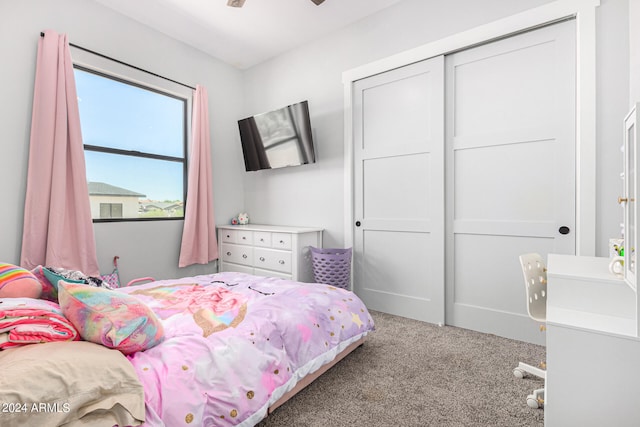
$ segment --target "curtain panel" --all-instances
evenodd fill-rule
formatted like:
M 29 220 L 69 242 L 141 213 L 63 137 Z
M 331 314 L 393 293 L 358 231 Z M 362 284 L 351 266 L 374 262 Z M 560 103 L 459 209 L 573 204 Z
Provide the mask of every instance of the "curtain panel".
M 188 186 L 183 233 L 179 261 L 179 267 L 185 267 L 192 264 L 205 264 L 218 258 L 218 251 L 213 206 L 212 175 L 209 122 L 208 97 L 206 88 L 197 84 L 193 95 L 192 127 L 192 143 L 188 174 Z
M 31 269 L 39 265 L 52 266 L 81 271 L 87 275 L 99 275 L 87 182 L 84 153 L 73 68 L 67 36 L 48 29 L 39 40 L 33 103 L 27 183 L 25 203 L 21 263 L 23 267 Z

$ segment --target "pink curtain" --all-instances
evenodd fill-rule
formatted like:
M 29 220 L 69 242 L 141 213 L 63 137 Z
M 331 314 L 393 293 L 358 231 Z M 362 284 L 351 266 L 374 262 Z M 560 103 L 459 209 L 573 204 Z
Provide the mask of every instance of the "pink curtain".
M 213 208 L 212 175 L 210 148 L 210 138 L 208 104 L 208 95 L 205 87 L 197 85 L 193 99 L 192 126 L 192 143 L 188 175 L 188 189 L 183 234 L 179 262 L 179 267 L 185 267 L 192 264 L 205 264 L 218 258 L 217 241 Z
M 88 275 L 99 275 L 85 168 L 85 162 L 72 60 L 66 35 L 47 30 L 39 42 L 33 104 L 26 198 L 25 202 L 21 265 L 29 270 L 39 265 L 62 267 L 68 269 L 79 270 Z

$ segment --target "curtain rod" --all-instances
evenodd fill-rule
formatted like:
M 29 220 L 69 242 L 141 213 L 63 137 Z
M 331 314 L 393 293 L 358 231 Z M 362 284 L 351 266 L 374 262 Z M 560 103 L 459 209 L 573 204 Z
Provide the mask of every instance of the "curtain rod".
M 195 87 L 188 85 L 144 69 L 127 63 L 117 59 L 108 56 L 94 51 L 69 42 L 69 45 L 76 48 L 92 54 L 96 55 L 105 59 L 113 61 L 119 64 L 127 66 L 137 70 L 151 75 L 194 90 L 195 90 Z M 44 38 L 45 33 L 41 31 L 40 36 Z

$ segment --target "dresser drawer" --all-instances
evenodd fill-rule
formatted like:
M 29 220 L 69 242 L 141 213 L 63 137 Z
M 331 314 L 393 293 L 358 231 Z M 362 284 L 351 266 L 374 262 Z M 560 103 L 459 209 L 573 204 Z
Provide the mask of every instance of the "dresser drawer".
M 266 247 L 271 247 L 272 241 L 272 233 L 268 232 L 254 232 L 254 242 L 255 246 Z
M 292 257 L 291 252 L 257 247 L 254 250 L 255 260 L 254 264 L 256 268 L 263 269 L 268 269 L 288 273 L 292 273 L 292 263 L 291 265 Z
M 236 243 L 241 244 L 253 245 L 253 234 L 255 234 L 251 231 L 242 230 L 238 230 L 236 231 L 237 235 L 237 238 Z
M 237 231 L 235 230 L 228 230 L 222 229 L 224 230 L 220 230 L 220 238 L 221 242 L 230 243 L 236 243 L 237 235 Z
M 272 247 L 279 249 L 292 249 L 292 241 L 291 234 L 285 233 L 272 233 Z
M 252 274 L 250 275 L 256 274 L 253 267 L 244 265 L 230 263 L 228 262 L 223 264 L 223 268 L 219 271 L 222 272 L 238 272 L 248 274 Z
M 251 266 L 253 263 L 253 247 L 234 244 L 223 243 L 221 246 L 222 252 L 222 257 L 223 261 L 228 262 Z

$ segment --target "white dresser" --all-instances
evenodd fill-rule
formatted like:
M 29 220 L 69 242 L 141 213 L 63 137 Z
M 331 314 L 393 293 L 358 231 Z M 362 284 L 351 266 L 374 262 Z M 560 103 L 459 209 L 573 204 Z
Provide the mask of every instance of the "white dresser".
M 314 282 L 309 246 L 322 247 L 322 228 L 281 226 L 250 224 L 248 225 L 230 225 L 218 226 L 219 264 L 219 271 L 234 271 L 263 276 L 281 277 L 303 282 Z

